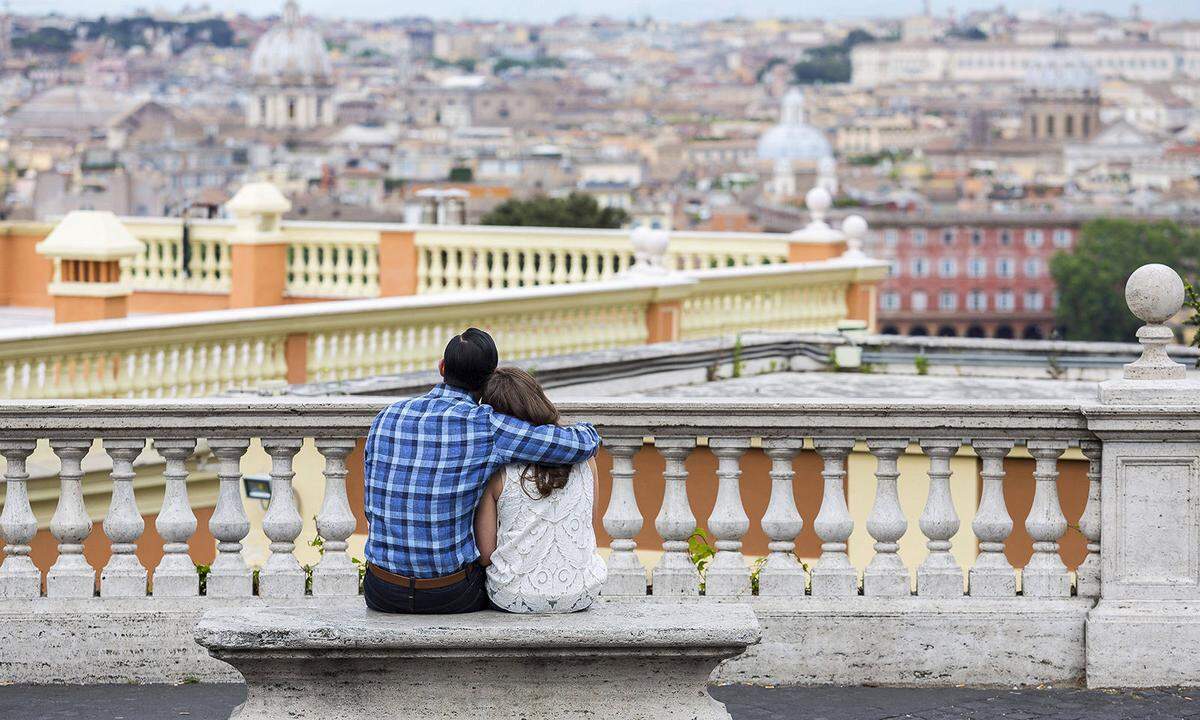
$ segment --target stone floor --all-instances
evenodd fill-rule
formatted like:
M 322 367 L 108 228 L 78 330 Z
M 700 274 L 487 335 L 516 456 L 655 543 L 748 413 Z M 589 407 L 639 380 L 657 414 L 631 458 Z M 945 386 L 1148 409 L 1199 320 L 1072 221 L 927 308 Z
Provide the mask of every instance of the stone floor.
M 854 687 L 770 688 L 727 686 L 714 688 L 712 695 L 725 702 L 734 720 L 956 720 L 964 718 L 1019 720 L 1172 720 L 1200 717 L 1200 688 L 1118 692 L 1071 689 L 931 689 Z M 224 720 L 245 695 L 242 685 L 180 685 L 30 686 L 0 685 L 0 717 L 27 720 Z

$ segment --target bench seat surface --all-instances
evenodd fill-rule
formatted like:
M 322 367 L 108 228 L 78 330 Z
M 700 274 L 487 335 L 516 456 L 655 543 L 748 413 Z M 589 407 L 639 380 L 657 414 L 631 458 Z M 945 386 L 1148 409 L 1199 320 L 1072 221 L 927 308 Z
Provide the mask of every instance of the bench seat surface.
M 253 607 L 207 611 L 195 628 L 195 640 L 213 652 L 334 650 L 351 651 L 458 650 L 603 649 L 633 651 L 640 649 L 707 649 L 743 647 L 758 640 L 760 629 L 752 608 L 746 604 L 668 603 L 600 601 L 587 611 L 556 615 L 513 614 L 490 611 L 453 615 L 395 615 L 379 613 L 358 604 L 336 605 L 318 609 L 290 607 Z

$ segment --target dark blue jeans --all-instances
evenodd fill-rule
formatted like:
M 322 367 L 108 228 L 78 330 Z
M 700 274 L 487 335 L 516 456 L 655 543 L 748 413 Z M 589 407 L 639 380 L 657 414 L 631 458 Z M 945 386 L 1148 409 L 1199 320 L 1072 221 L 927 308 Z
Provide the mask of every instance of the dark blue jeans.
M 371 609 L 388 613 L 447 614 L 473 612 L 488 609 L 489 603 L 486 587 L 486 572 L 476 563 L 472 563 L 467 567 L 467 578 L 446 587 L 433 589 L 415 589 L 381 580 L 368 570 L 364 579 L 364 595 L 367 606 Z

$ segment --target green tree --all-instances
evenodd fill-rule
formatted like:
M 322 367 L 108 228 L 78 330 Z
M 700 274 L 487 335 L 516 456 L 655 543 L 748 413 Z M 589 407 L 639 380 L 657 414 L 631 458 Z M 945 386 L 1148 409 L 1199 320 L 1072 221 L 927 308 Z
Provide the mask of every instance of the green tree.
M 467 166 L 457 166 L 451 168 L 448 178 L 450 182 L 473 182 L 473 171 L 471 167 Z
M 1059 301 L 1056 313 L 1057 323 L 1064 328 L 1067 339 L 1078 340 L 1131 342 L 1141 322 L 1128 311 L 1124 298 L 1124 287 L 1130 273 L 1146 263 L 1162 263 L 1175 269 L 1186 279 L 1195 280 L 1200 269 L 1200 233 L 1170 221 L 1144 222 L 1108 219 L 1091 221 L 1084 225 L 1074 252 L 1060 252 L 1052 259 L 1050 268 L 1059 292 Z
M 617 229 L 629 221 L 628 213 L 618 208 L 601 208 L 593 196 L 579 193 L 572 193 L 564 199 L 539 196 L 526 200 L 511 199 L 501 204 L 481 218 L 481 225 L 597 228 Z

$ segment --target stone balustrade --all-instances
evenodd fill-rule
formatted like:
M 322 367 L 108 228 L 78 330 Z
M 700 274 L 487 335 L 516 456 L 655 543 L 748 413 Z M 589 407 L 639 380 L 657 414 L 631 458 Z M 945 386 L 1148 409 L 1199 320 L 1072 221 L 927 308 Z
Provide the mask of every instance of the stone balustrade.
M 194 397 L 295 382 L 351 379 L 435 367 L 445 338 L 471 324 L 490 330 L 506 349 L 506 356 L 519 359 L 640 345 L 646 343 L 759 329 L 831 331 L 847 316 L 846 298 L 861 286 L 875 283 L 885 270 L 881 262 L 834 260 L 817 262 L 652 277 L 639 276 L 585 284 L 344 301 L 166 315 L 0 331 L 0 398 Z M 724 312 L 718 324 L 707 324 L 694 316 Z M 731 313 L 714 306 L 720 302 L 752 311 Z
M 633 602 L 737 599 L 754 601 L 764 623 L 764 648 L 727 667 L 727 679 L 770 678 L 770 682 L 843 681 L 855 675 L 820 653 L 798 665 L 786 658 L 802 643 L 793 630 L 852 608 L 857 616 L 899 628 L 897 618 L 920 625 L 894 649 L 902 655 L 913 636 L 947 644 L 944 677 L 957 682 L 1030 682 L 1078 680 L 1083 671 L 1083 623 L 1100 590 L 1102 443 L 1089 428 L 1090 406 L 1066 403 L 786 402 L 615 400 L 561 403 L 566 419 L 595 422 L 611 458 L 611 486 L 602 524 L 608 536 L 606 597 Z M 375 399 L 283 400 L 259 399 L 0 402 L 0 453 L 6 460 L 7 495 L 0 523 L 5 559 L 0 566 L 0 624 L 15 623 L 37 603 L 79 602 L 103 614 L 119 600 L 140 599 L 140 611 L 199 612 L 222 598 L 291 603 L 313 598 L 352 598 L 359 593 L 358 569 L 346 549 L 356 523 L 346 495 L 347 457 L 386 401 Z M 50 529 L 59 546 L 59 558 L 43 577 L 28 558 L 36 525 L 25 489 L 25 460 L 39 441 L 46 441 L 61 461 L 59 502 Z M 1090 552 L 1073 579 L 1060 557 L 1058 542 L 1068 528 L 1057 494 L 1058 458 L 1075 445 L 1090 459 L 1089 499 L 1080 524 Z M 1024 567 L 1012 568 L 1003 550 L 1014 525 L 1003 498 L 1005 457 L 1022 445 L 1037 459 L 1036 492 L 1025 526 L 1034 541 L 1034 555 Z M 321 559 L 307 571 L 295 557 L 303 523 L 292 491 L 295 456 L 307 438 L 324 457 L 324 498 L 315 520 L 324 545 Z M 218 545 L 202 598 L 197 570 L 187 552 L 198 522 L 188 497 L 188 460 L 198 449 L 215 459 L 221 490 L 207 526 Z M 134 550 L 146 538 L 130 467 L 149 442 L 165 462 L 166 494 L 155 524 L 163 555 L 154 567 L 142 567 Z M 240 460 L 254 442 L 271 456 L 269 505 L 259 528 L 252 528 L 242 505 Z M 112 502 L 101 526 L 95 527 L 84 510 L 79 465 L 87 453 L 106 453 L 111 460 Z M 876 461 L 874 503 L 865 526 L 857 526 L 846 505 L 846 458 L 864 445 Z M 959 517 L 950 493 L 950 458 L 968 447 L 982 460 L 983 493 L 975 517 Z M 764 511 L 752 512 L 742 503 L 740 459 L 754 448 L 771 458 L 771 497 Z M 919 516 L 906 515 L 897 493 L 897 458 L 914 451 L 923 454 L 929 492 Z M 794 550 L 804 524 L 794 492 L 811 482 L 823 487 L 819 513 L 811 523 L 822 543 L 820 558 L 805 568 Z M 717 491 L 712 509 L 696 507 L 687 458 L 704 445 L 717 456 Z M 661 502 L 646 496 L 633 456 L 647 452 L 658 454 L 665 465 Z M 915 531 L 926 540 L 926 557 L 912 575 L 898 555 L 899 538 Z M 707 526 L 717 551 L 701 574 L 689 551 L 689 539 L 698 526 Z M 259 568 L 249 568 L 240 551 L 247 534 L 262 531 L 270 541 L 270 556 Z M 1012 635 L 1003 642 L 1024 643 L 1048 634 L 1044 645 L 969 649 L 985 626 Z M 971 564 L 960 567 L 950 546 L 961 526 L 970 526 L 980 550 Z M 651 524 L 662 539 L 662 551 L 651 568 L 644 565 L 634 538 Z M 846 549 L 850 536 L 864 531 L 876 542 L 868 565 L 854 566 Z M 112 555 L 102 568 L 90 567 L 81 549 L 98 532 L 111 544 Z M 765 558 L 746 557 L 741 540 L 753 525 L 771 541 Z M 819 477 L 796 476 L 794 460 L 799 453 L 816 451 L 824 463 Z M 922 666 L 899 660 L 885 681 L 920 682 Z M 17 658 L 0 670 L 18 678 L 30 670 Z M 877 676 L 860 667 L 859 683 Z M 157 666 L 141 678 L 164 678 Z
M 927 538 L 928 555 L 915 576 L 918 597 L 1014 597 L 1017 575 L 1002 551 L 1013 524 L 1003 501 L 1004 457 L 1021 444 L 1037 459 L 1035 500 L 1026 524 L 1036 551 L 1021 575 L 1025 597 L 1069 597 L 1074 584 L 1058 553 L 1058 541 L 1068 528 L 1056 494 L 1057 460 L 1069 446 L 1079 446 L 1090 460 L 1092 491 L 1082 524 L 1091 544 L 1078 578 L 1078 594 L 1094 596 L 1098 590 L 1100 443 L 1088 432 L 1085 410 L 1062 403 L 776 402 L 638 400 L 562 403 L 567 418 L 595 422 L 612 457 L 613 486 L 602 526 L 612 538 L 607 596 L 645 596 L 649 585 L 655 596 L 750 596 L 754 584 L 763 597 L 908 596 L 911 577 L 897 556 L 897 541 L 907 531 L 918 531 Z M 303 596 L 306 577 L 292 554 L 302 526 L 292 493 L 293 461 L 303 439 L 311 438 L 325 459 L 326 496 L 315 522 L 325 542 L 323 558 L 312 570 L 313 595 L 357 595 L 357 572 L 347 558 L 345 541 L 355 527 L 345 494 L 346 457 L 386 402 L 376 399 L 340 398 L 333 400 L 222 400 L 25 402 L 0 403 L 0 453 L 7 461 L 8 494 L 0 529 L 7 544 L 0 572 L 0 597 L 38 597 L 41 581 L 26 556 L 35 525 L 25 492 L 23 462 L 38 440 L 47 440 L 61 462 L 61 492 L 51 531 L 60 542 L 60 559 L 46 575 L 46 596 L 91 598 L 97 575 L 79 552 L 90 532 L 102 531 L 112 543 L 113 557 L 99 572 L 99 596 L 139 596 L 152 596 L 198 596 L 197 573 L 186 553 L 197 523 L 188 501 L 186 463 L 202 439 L 217 463 L 221 489 L 209 528 L 219 543 L 207 593 L 251 596 L 250 572 L 238 552 L 250 528 L 241 505 L 239 461 L 253 439 L 271 456 L 271 502 L 261 526 L 271 541 L 271 557 L 258 573 L 257 592 L 264 597 Z M 166 494 L 156 523 L 165 554 L 149 573 L 132 555 L 142 533 L 130 468 L 148 441 L 165 460 Z M 856 528 L 845 502 L 846 460 L 857 443 L 864 443 L 877 462 L 875 501 L 866 528 Z M 104 452 L 111 458 L 112 503 L 102 528 L 93 528 L 83 510 L 79 466 L 88 452 Z M 963 447 L 970 447 L 983 461 L 983 496 L 975 519 L 958 518 L 950 494 L 950 458 Z M 820 560 L 806 572 L 792 550 L 803 525 L 792 491 L 796 481 L 823 483 L 824 493 L 814 527 L 822 542 Z M 707 519 L 694 516 L 684 461 L 697 446 L 708 446 L 719 459 L 717 501 Z M 739 493 L 739 460 L 752 448 L 761 448 L 772 460 L 770 503 L 761 517 L 748 517 Z M 927 458 L 928 497 L 920 517 L 906 518 L 896 493 L 897 457 L 918 448 Z M 640 511 L 632 457 L 645 447 L 663 456 L 665 492 L 657 513 Z M 699 525 L 707 525 L 718 549 L 703 578 L 688 553 L 688 539 Z M 950 553 L 950 540 L 967 521 L 981 545 L 975 565 L 962 569 Z M 650 522 L 664 539 L 661 560 L 651 569 L 642 567 L 633 538 Z M 741 552 L 741 540 L 752 523 L 761 527 L 770 540 L 770 554 L 753 569 Z M 875 541 L 875 553 L 865 570 L 850 565 L 846 543 L 852 532 L 866 530 Z M 793 478 L 793 457 L 806 448 L 817 451 L 825 464 L 820 478 Z
M 366 298 L 411 294 L 541 286 L 607 280 L 618 277 L 634 263 L 629 230 L 475 226 L 450 226 L 341 222 L 284 221 L 280 226 L 281 241 L 286 247 L 279 260 L 280 296 L 274 303 L 314 299 Z M 236 227 L 230 220 L 188 220 L 186 243 L 183 220 L 124 216 L 120 222 L 145 245 L 143 252 L 126 262 L 133 290 L 133 312 L 161 312 L 229 307 L 236 272 L 230 238 Z M 840 239 L 816 241 L 789 235 L 768 233 L 674 232 L 665 259 L 667 268 L 678 270 L 713 269 L 829 259 L 841 254 L 844 244 Z M 6 239 L 0 223 L 0 242 L 33 244 L 50 233 L 53 224 L 10 223 L 7 232 L 21 235 Z M 45 298 L 45 289 L 30 287 L 22 303 Z M 46 262 L 34 254 L 28 263 Z

